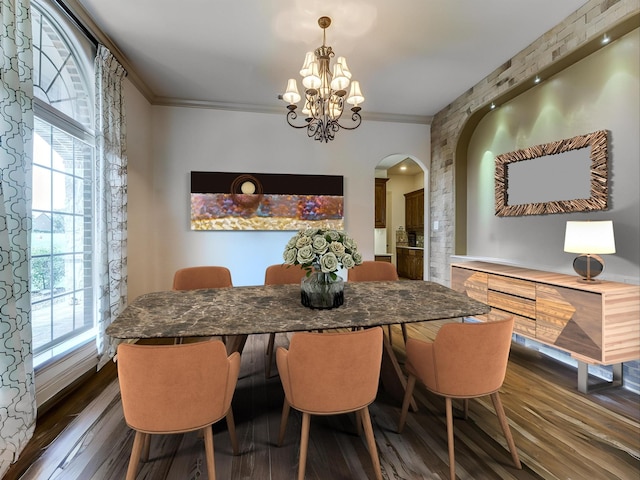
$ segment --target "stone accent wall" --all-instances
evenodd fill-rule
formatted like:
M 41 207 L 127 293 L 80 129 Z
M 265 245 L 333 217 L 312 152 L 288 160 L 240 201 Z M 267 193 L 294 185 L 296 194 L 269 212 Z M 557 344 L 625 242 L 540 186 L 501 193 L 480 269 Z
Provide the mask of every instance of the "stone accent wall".
M 606 30 L 628 16 L 640 11 L 640 0 L 591 0 L 563 21 L 505 63 L 434 116 L 431 127 L 430 210 L 430 222 L 438 221 L 439 227 L 437 231 L 430 229 L 430 280 L 450 286 L 450 256 L 454 254 L 455 235 L 455 152 L 462 129 L 471 115 L 521 82 L 529 80 L 539 72 L 584 44 L 604 34 Z

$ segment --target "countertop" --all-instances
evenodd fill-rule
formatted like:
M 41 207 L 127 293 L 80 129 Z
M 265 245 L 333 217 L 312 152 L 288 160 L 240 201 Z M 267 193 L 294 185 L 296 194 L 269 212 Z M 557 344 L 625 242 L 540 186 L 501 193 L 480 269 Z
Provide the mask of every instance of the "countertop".
M 416 250 L 424 250 L 424 247 L 420 247 L 402 246 L 396 246 L 396 248 L 400 248 Z

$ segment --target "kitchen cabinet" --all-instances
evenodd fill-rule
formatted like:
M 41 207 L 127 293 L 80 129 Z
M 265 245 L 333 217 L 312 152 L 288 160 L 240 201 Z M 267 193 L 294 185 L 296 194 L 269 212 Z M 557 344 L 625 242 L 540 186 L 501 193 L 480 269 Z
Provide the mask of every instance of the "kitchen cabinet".
M 423 234 L 424 230 L 424 189 L 421 189 L 405 194 L 405 228 L 407 232 L 411 232 Z
M 375 255 L 374 258 L 375 261 L 379 261 L 383 262 L 392 263 L 390 254 L 386 255 Z
M 386 228 L 386 184 L 389 178 L 375 178 L 375 228 Z
M 414 280 L 422 280 L 424 267 L 423 258 L 423 249 L 419 248 L 397 247 L 397 261 L 396 259 L 398 275 L 403 278 Z

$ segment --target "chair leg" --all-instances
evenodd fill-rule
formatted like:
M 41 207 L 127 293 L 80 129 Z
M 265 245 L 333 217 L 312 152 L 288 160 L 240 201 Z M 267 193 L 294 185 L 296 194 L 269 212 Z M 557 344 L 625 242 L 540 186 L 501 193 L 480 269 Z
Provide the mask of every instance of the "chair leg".
M 284 440 L 289 413 L 290 406 L 285 398 L 282 412 L 280 429 L 277 446 L 281 446 Z
M 298 474 L 298 480 L 304 480 L 305 473 L 306 467 L 306 460 L 308 448 L 308 441 L 310 426 L 310 413 L 303 412 L 301 433 L 300 454 Z
M 136 431 L 126 476 L 126 480 L 135 480 L 141 453 L 143 447 L 144 439 L 144 433 Z
M 362 435 L 362 428 L 363 424 L 362 415 L 360 410 L 359 410 L 355 412 L 356 422 L 356 427 L 357 435 L 360 436 Z
M 446 404 L 447 435 L 448 439 L 448 448 L 450 468 L 450 479 L 455 480 L 455 466 L 454 443 L 454 427 L 453 423 L 452 400 L 449 396 L 445 398 Z
M 226 421 L 229 433 L 232 446 L 233 455 L 239 455 L 239 450 L 238 443 L 236 434 L 235 425 L 232 408 L 230 407 L 226 415 Z
M 391 325 L 387 325 L 389 341 L 390 345 L 392 345 L 392 327 Z
M 382 480 L 381 468 L 371 421 L 368 406 L 359 411 L 365 433 L 370 455 L 372 461 L 376 480 Z
M 215 472 L 214 451 L 213 434 L 211 424 L 203 429 L 205 443 L 205 447 L 207 467 L 208 476 L 210 480 L 215 480 L 216 477 Z
M 147 462 L 149 458 L 151 434 L 144 434 L 144 440 L 142 452 L 142 460 L 143 462 Z
M 464 420 L 467 420 L 468 418 L 469 400 L 468 398 L 464 398 L 463 401 L 463 416 Z
M 402 335 L 403 335 L 404 340 L 405 344 L 406 344 L 408 337 L 407 328 L 405 324 L 401 324 Z
M 416 381 L 416 377 L 412 375 L 409 375 L 405 392 L 397 432 L 401 433 L 405 423 L 408 411 Z
M 521 463 L 519 457 L 508 423 L 498 391 L 490 395 L 497 415 L 508 445 L 514 464 L 518 469 L 522 469 Z
M 265 353 L 267 356 L 265 363 L 265 378 L 271 378 L 271 367 L 273 360 L 273 355 L 275 340 L 275 333 L 270 333 L 267 348 Z

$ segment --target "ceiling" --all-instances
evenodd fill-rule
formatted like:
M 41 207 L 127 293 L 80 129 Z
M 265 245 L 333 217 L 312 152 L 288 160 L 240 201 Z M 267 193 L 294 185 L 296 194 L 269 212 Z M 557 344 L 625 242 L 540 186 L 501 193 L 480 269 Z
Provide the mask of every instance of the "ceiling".
M 126 61 L 146 86 L 144 93 L 152 103 L 186 103 L 251 111 L 285 111 L 284 103 L 276 97 L 283 92 L 288 78 L 297 77 L 306 53 L 322 45 L 322 31 L 316 21 L 321 15 L 331 16 L 333 24 L 326 30 L 326 44 L 332 47 L 337 56 L 345 56 L 354 79 L 359 80 L 366 100 L 363 106 L 363 117 L 428 123 L 432 116 L 584 4 L 585 0 L 300 0 L 135 0 L 76 0 L 124 56 Z

